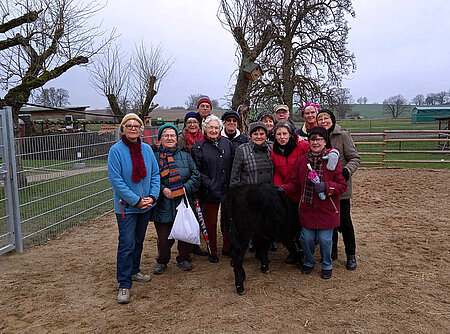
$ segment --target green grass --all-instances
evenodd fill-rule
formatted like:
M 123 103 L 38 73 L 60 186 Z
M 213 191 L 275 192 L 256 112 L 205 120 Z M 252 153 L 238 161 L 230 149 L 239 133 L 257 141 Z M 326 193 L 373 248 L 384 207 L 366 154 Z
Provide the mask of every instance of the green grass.
M 424 123 L 411 123 L 410 119 L 387 119 L 357 120 L 348 120 L 338 121 L 338 124 L 352 133 L 381 133 L 385 130 L 438 130 L 438 125 L 436 122 Z M 450 169 L 450 149 L 439 154 L 419 153 L 386 153 L 385 160 L 439 160 L 444 159 L 444 163 L 403 163 L 397 162 L 387 163 L 386 166 L 396 166 L 412 168 L 425 168 Z M 438 151 L 437 142 L 389 142 L 386 147 L 387 150 L 404 150 L 409 151 L 413 150 L 424 151 Z M 359 152 L 367 152 L 382 153 L 382 136 L 376 137 L 361 137 L 354 141 L 362 142 L 365 141 L 376 142 L 380 142 L 380 145 L 366 145 L 358 144 L 357 148 Z M 381 156 L 362 155 L 361 156 L 363 162 L 381 162 Z
M 19 191 L 20 212 L 22 224 L 22 234 L 24 238 L 36 232 L 57 222 L 62 222 L 52 227 L 48 228 L 45 232 L 34 235 L 24 240 L 26 245 L 39 243 L 55 236 L 65 229 L 85 221 L 89 221 L 113 208 L 112 199 L 112 192 L 107 175 L 107 171 L 100 171 L 65 177 L 37 183 L 29 183 L 27 187 Z M 0 201 L 0 216 L 6 215 L 5 203 Z M 0 233 L 6 232 L 6 224 L 1 223 L 0 229 Z M 4 198 L 3 188 L 0 188 L 0 198 Z M 106 201 L 108 202 L 97 207 L 98 204 Z M 87 211 L 79 215 L 75 215 L 83 211 Z M 104 189 L 108 191 L 101 192 Z

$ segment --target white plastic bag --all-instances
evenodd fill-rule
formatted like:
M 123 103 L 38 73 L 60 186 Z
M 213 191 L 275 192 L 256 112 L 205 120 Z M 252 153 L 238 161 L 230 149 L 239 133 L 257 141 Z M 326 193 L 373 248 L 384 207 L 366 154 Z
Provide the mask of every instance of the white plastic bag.
M 189 204 L 189 202 L 185 194 L 179 205 L 177 207 L 177 212 L 173 226 L 171 231 L 167 239 L 175 239 L 187 242 L 193 244 L 200 245 L 200 231 L 199 224 L 194 213 Z M 185 201 L 188 205 L 186 207 Z

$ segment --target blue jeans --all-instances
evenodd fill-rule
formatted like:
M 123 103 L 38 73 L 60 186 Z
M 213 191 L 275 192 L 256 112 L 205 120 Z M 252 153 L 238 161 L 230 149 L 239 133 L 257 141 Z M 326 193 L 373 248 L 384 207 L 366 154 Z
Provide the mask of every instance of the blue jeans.
M 119 288 L 123 288 L 130 289 L 132 285 L 132 276 L 140 271 L 140 263 L 144 240 L 148 223 L 150 218 L 150 210 L 143 213 L 126 214 L 124 219 L 121 214 L 116 214 L 119 232 L 119 238 L 117 254 L 117 280 L 119 284 Z
M 332 243 L 333 229 L 311 229 L 303 227 L 301 233 L 301 241 L 305 257 L 304 265 L 310 267 L 314 267 L 315 264 L 314 255 L 316 244 L 316 240 L 319 245 L 322 258 L 322 270 L 332 270 L 332 258 L 331 260 Z

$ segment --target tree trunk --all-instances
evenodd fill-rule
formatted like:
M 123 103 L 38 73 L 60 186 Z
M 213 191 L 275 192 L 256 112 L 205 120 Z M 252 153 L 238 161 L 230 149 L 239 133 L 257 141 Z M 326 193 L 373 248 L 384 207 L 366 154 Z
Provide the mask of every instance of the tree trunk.
M 108 102 L 114 115 L 122 117 L 124 114 L 120 108 L 116 97 L 115 94 L 107 94 L 106 96 L 108 100 Z M 114 121 L 120 121 L 120 118 L 118 117 L 114 119 L 116 120 Z

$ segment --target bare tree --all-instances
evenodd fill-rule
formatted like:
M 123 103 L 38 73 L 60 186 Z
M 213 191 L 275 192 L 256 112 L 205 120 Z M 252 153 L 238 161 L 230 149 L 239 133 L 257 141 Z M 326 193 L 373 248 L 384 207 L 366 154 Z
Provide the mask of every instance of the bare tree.
M 93 62 L 92 67 L 88 69 L 90 74 L 90 81 L 93 88 L 95 88 L 100 95 L 104 95 L 108 100 L 111 109 L 116 116 L 123 116 L 130 107 L 131 102 L 127 100 L 128 86 L 128 82 L 130 74 L 130 64 L 125 60 L 125 56 L 118 45 L 109 44 L 103 51 L 97 55 Z
M 136 47 L 135 51 L 131 59 L 131 67 L 132 79 L 130 85 L 133 96 L 133 100 L 138 110 L 138 114 L 142 119 L 155 108 L 159 105 L 157 104 L 151 103 L 168 72 L 175 61 L 172 56 L 166 59 L 163 54 L 163 49 L 161 45 L 155 46 L 152 45 L 148 50 L 142 41 L 141 45 Z
M 34 100 L 38 104 L 46 106 L 57 107 L 61 107 L 69 105 L 69 93 L 67 90 L 60 88 L 56 89 L 53 86 L 47 89 L 42 87 L 37 95 Z
M 329 106 L 336 110 L 337 116 L 340 119 L 345 119 L 346 115 L 350 112 L 351 108 L 350 104 L 353 102 L 350 93 L 350 89 L 346 88 L 333 88 L 331 94 L 332 98 L 329 101 Z
M 366 104 L 368 99 L 366 98 L 368 97 L 361 97 L 357 99 L 357 103 L 360 104 Z
M 410 101 L 416 105 L 421 105 L 425 104 L 425 98 L 423 94 L 419 94 L 417 95 Z
M 435 105 L 437 103 L 436 94 L 434 93 L 431 93 L 427 94 L 427 95 L 425 99 L 425 104 L 428 105 Z
M 447 93 L 446 91 L 442 91 L 435 94 L 435 98 L 436 104 L 444 104 L 446 101 L 447 97 Z
M 332 99 L 333 87 L 339 87 L 342 77 L 355 69 L 355 58 L 347 49 L 347 38 L 349 30 L 345 15 L 355 16 L 350 0 L 296 1 L 264 0 L 255 0 L 264 21 L 269 22 L 275 29 L 271 41 L 260 56 L 261 64 L 265 71 L 264 79 L 258 82 L 254 95 L 261 99 L 276 100 L 288 105 L 292 109 L 294 102 L 301 104 L 311 99 L 316 101 L 327 102 Z
M 97 56 L 92 69 L 90 71 L 92 86 L 102 95 L 107 97 L 110 107 L 114 114 L 118 116 L 123 116 L 129 110 L 136 112 L 143 120 L 158 104 L 152 103 L 154 98 L 168 72 L 175 61 L 172 56 L 165 59 L 162 45 L 152 46 L 148 49 L 142 41 L 135 49 L 127 61 L 127 55 L 123 53 L 118 45 L 111 46 L 102 53 Z
M 383 102 L 385 113 L 390 114 L 391 114 L 393 118 L 397 118 L 408 109 L 408 103 L 406 99 L 401 95 L 397 95 L 388 98 L 385 100 Z
M 32 91 L 43 86 L 48 82 L 60 76 L 74 66 L 88 63 L 89 59 L 113 38 L 113 33 L 99 44 L 98 39 L 105 35 L 105 31 L 101 29 L 100 25 L 93 25 L 91 19 L 102 7 L 97 1 L 59 0 L 29 0 L 18 2 L 3 2 L 0 6 L 0 33 L 4 34 L 3 40 L 0 41 L 0 68 L 1 86 L 7 93 L 0 101 L 0 107 L 7 105 L 12 106 L 16 126 L 18 121 L 18 113 L 24 102 L 28 102 Z
M 251 83 L 245 74 L 244 69 L 250 62 L 255 62 L 258 57 L 266 47 L 272 38 L 274 28 L 269 22 L 264 20 L 256 0 L 221 0 L 218 13 L 218 17 L 223 27 L 232 34 L 238 46 L 239 66 L 231 104 L 232 110 L 248 110 L 250 97 Z M 242 122 L 248 124 L 248 113 L 241 114 Z

